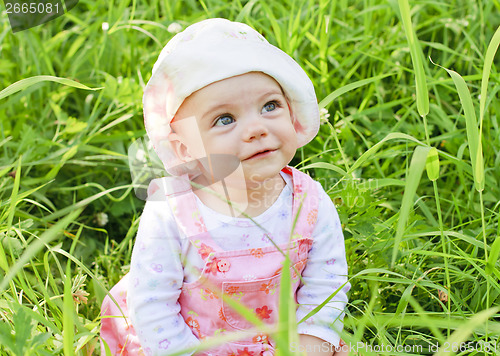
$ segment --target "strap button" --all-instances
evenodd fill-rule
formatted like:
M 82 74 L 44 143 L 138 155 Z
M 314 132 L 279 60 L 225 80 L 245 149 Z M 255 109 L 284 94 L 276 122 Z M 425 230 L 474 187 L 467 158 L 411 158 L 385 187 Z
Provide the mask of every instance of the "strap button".
M 217 262 L 217 268 L 219 272 L 225 272 L 229 271 L 230 266 L 230 262 L 229 261 L 225 259 L 222 259 Z

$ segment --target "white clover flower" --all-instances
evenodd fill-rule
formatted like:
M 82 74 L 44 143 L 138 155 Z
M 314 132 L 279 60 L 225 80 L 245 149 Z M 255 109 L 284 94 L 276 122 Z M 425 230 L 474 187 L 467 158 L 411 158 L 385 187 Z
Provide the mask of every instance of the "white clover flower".
M 107 213 L 101 212 L 96 215 L 97 224 L 102 227 L 106 225 L 108 222 L 109 221 Z
M 102 25 L 102 30 L 106 32 L 107 31 L 109 30 L 109 23 L 107 22 L 103 22 Z
M 142 161 L 141 162 L 146 160 L 146 155 L 144 150 L 142 149 L 138 149 L 136 153 L 135 157 L 138 161 Z
M 178 33 L 182 30 L 182 26 L 178 23 L 174 22 L 168 26 L 167 31 L 171 33 Z
M 327 109 L 323 108 L 321 108 L 320 111 L 320 123 L 323 124 L 327 123 L 329 120 L 327 119 L 331 116 L 330 115 Z

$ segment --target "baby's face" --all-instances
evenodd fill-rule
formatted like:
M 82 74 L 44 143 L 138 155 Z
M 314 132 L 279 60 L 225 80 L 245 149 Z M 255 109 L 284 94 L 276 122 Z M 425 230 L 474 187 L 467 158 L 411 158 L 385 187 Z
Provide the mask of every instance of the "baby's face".
M 180 159 L 186 162 L 212 154 L 232 154 L 241 162 L 246 180 L 257 182 L 276 177 L 282 168 L 290 162 L 296 152 L 297 139 L 288 104 L 280 86 L 272 77 L 259 72 L 251 72 L 213 83 L 197 91 L 184 100 L 171 125 L 178 136 L 178 144 L 174 145 L 176 152 Z

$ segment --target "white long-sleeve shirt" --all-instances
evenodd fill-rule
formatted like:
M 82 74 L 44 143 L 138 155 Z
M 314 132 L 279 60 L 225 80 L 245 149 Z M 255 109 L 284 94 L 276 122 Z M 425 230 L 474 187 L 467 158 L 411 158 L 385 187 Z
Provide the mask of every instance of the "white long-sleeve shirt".
M 169 353 L 200 343 L 182 318 L 178 301 L 183 282 L 191 282 L 197 279 L 204 264 L 196 249 L 185 235 L 178 229 L 167 199 L 153 199 L 147 201 L 141 219 L 132 257 L 127 302 L 132 323 L 146 354 L 157 355 L 166 354 L 165 346 L 167 342 Z M 338 346 L 342 326 L 343 311 L 347 302 L 346 292 L 351 288 L 347 280 L 347 268 L 343 235 L 338 215 L 334 205 L 319 183 L 317 183 L 319 201 L 317 222 L 313 232 L 313 244 L 308 256 L 307 264 L 302 274 L 303 280 L 297 291 L 298 308 L 296 313 L 298 322 L 313 309 L 324 301 L 340 287 L 344 285 L 337 293 L 318 313 L 297 326 L 299 334 L 310 334 Z M 247 218 L 233 218 L 219 213 L 207 207 L 197 197 L 197 204 L 206 226 L 216 244 L 224 250 L 234 250 L 260 248 L 271 244 L 260 227 Z M 282 172 L 286 185 L 274 204 L 259 216 L 253 218 L 259 226 L 263 226 L 277 244 L 287 243 L 292 225 L 293 184 L 289 175 Z M 252 280 L 252 275 L 250 270 L 245 279 Z

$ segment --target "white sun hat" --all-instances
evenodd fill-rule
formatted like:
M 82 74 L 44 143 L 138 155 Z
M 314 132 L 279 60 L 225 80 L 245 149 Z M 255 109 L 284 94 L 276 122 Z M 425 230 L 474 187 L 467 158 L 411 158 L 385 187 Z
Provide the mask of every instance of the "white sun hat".
M 156 152 L 170 174 L 179 175 L 187 172 L 175 170 L 182 163 L 177 159 L 171 148 L 168 136 L 171 132 L 170 123 L 184 100 L 194 92 L 214 82 L 250 72 L 262 72 L 272 77 L 280 84 L 290 104 L 297 136 L 298 148 L 306 144 L 314 138 L 319 128 L 319 112 L 317 100 L 312 82 L 302 68 L 287 54 L 271 44 L 261 35 L 248 25 L 219 18 L 215 18 L 202 21 L 192 25 L 174 36 L 162 50 L 153 68 L 152 75 L 144 91 L 143 101 L 144 117 L 146 130 Z

